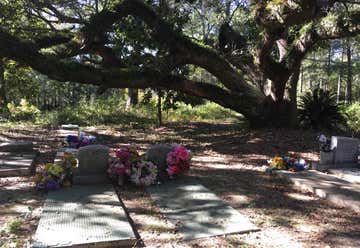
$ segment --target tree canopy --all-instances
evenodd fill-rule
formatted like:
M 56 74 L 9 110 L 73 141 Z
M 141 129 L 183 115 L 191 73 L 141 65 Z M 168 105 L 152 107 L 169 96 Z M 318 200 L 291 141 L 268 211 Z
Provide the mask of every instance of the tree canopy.
M 318 46 L 334 39 L 356 36 L 360 31 L 360 4 L 355 1 L 345 0 L 250 0 L 218 0 L 214 1 L 196 0 L 125 0 L 121 1 L 99 0 L 5 0 L 0 3 L 0 57 L 16 61 L 21 66 L 28 66 L 52 79 L 64 82 L 74 82 L 97 85 L 102 89 L 111 88 L 146 88 L 171 89 L 210 100 L 241 113 L 254 124 L 280 122 L 286 125 L 293 123 L 296 115 L 296 92 L 301 63 L 307 54 Z M 190 66 L 201 68 L 216 79 L 207 81 L 189 77 L 185 69 Z

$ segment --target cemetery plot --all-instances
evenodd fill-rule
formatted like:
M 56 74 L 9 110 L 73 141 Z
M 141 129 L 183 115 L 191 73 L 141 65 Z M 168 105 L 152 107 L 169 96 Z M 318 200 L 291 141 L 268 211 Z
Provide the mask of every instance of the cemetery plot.
M 133 246 L 136 241 L 134 233 L 128 221 L 124 210 L 121 206 L 115 193 L 111 185 L 87 185 L 85 186 L 74 186 L 71 188 L 50 192 L 44 206 L 40 221 L 34 239 L 33 248 L 48 247 L 75 247 L 79 246 L 84 247 L 92 246 L 111 247 L 124 247 Z
M 178 228 L 179 233 L 185 241 L 199 238 L 203 238 L 220 235 L 249 232 L 258 230 L 258 228 L 250 222 L 247 218 L 231 207 L 202 185 L 196 182 L 188 180 L 183 181 L 177 180 L 178 181 L 169 182 L 163 185 L 149 187 L 148 190 L 151 196 L 160 207 L 160 212 L 165 215 L 167 219 L 174 223 Z
M 311 192 L 315 194 L 320 197 L 325 199 L 337 206 L 350 208 L 356 211 L 360 211 L 360 186 L 338 178 L 334 176 L 329 175 L 313 170 L 309 170 L 311 171 L 306 171 L 297 173 L 293 173 L 285 171 L 277 171 L 277 175 L 286 179 L 293 183 L 295 188 L 297 188 L 300 190 Z
M 33 166 L 36 155 L 35 153 L 18 153 L 0 152 L 0 177 L 15 176 L 26 176 L 30 174 Z
M 31 142 L 17 141 L 19 142 L 0 143 L 0 177 L 15 176 L 24 176 L 29 175 L 34 164 L 36 153 L 33 149 L 33 143 Z

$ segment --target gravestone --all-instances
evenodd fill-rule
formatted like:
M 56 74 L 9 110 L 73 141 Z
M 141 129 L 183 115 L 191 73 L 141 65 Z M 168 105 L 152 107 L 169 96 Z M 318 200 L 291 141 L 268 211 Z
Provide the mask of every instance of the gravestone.
M 146 160 L 153 162 L 158 168 L 158 178 L 163 181 L 165 181 L 168 177 L 168 175 L 166 171 L 167 165 L 167 155 L 173 148 L 173 146 L 166 144 L 156 144 L 152 146 L 151 146 L 147 152 L 146 153 Z
M 334 162 L 335 168 L 349 167 L 353 167 L 357 165 L 358 164 L 359 148 L 359 140 L 354 138 L 335 136 L 334 135 L 331 139 L 331 148 L 334 152 Z
M 79 149 L 78 154 L 78 166 L 76 170 L 74 170 L 73 183 L 76 184 L 86 184 L 103 183 L 107 181 L 107 176 L 106 171 L 108 167 L 109 153 L 109 147 L 102 145 L 88 145 Z
M 320 162 L 317 168 L 319 170 L 323 170 L 341 168 L 349 168 L 358 166 L 359 146 L 359 139 L 351 138 L 350 137 L 332 136 L 331 139 L 330 152 L 320 151 Z

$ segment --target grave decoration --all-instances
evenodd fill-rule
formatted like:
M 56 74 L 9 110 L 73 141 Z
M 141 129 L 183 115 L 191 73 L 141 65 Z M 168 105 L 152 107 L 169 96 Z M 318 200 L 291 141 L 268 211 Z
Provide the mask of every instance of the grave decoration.
M 173 147 L 172 151 L 167 154 L 167 172 L 170 178 L 172 178 L 177 175 L 181 174 L 188 170 L 189 170 L 190 166 L 191 154 L 190 150 L 188 150 L 184 147 L 180 145 L 178 145 Z
M 129 146 L 131 147 L 122 147 L 118 149 L 115 150 L 115 157 L 110 157 L 109 160 L 109 166 L 107 172 L 111 180 L 116 181 L 117 181 L 119 185 L 123 185 L 126 179 L 130 177 L 132 172 L 131 168 L 134 163 L 139 159 L 139 155 L 135 147 Z
M 303 159 L 301 158 L 297 158 L 289 156 L 275 156 L 274 158 L 267 161 L 269 166 L 265 169 L 270 172 L 274 170 L 287 170 L 295 172 L 300 171 L 306 170 L 310 168 L 309 164 Z
M 330 152 L 331 150 L 331 139 L 325 136 L 324 134 L 320 134 L 318 137 L 319 147 L 320 147 L 320 151 L 325 152 Z
M 152 162 L 144 160 L 139 160 L 132 164 L 131 168 L 130 181 L 135 184 L 138 185 L 147 186 L 155 184 L 156 182 L 157 177 L 158 173 L 157 166 L 152 163 Z
M 65 152 L 64 155 L 60 161 L 56 163 L 49 163 L 45 165 L 38 167 L 36 173 L 34 177 L 34 181 L 38 190 L 42 190 L 46 191 L 59 189 L 62 187 L 68 187 L 72 185 L 72 172 L 73 168 L 77 166 L 77 161 L 74 155 L 70 153 Z
M 154 184 L 160 179 L 159 174 L 166 174 L 168 178 L 172 179 L 190 169 L 191 152 L 183 146 L 179 145 L 170 146 L 166 145 L 156 145 L 155 150 L 152 146 L 146 154 L 145 157 L 140 157 L 135 147 L 125 147 L 115 150 L 115 157 L 111 157 L 109 161 L 109 166 L 107 171 L 109 176 L 112 180 L 120 185 L 127 181 L 139 185 L 146 186 Z M 165 161 L 165 166 L 160 166 L 158 165 L 164 161 Z M 165 148 L 165 150 L 161 148 Z
M 96 137 L 89 135 L 90 136 L 83 135 L 85 134 L 81 132 L 79 136 L 75 135 L 67 135 L 66 137 L 66 141 L 68 145 L 69 148 L 75 148 L 77 149 L 84 146 L 90 145 L 95 143 L 96 139 Z

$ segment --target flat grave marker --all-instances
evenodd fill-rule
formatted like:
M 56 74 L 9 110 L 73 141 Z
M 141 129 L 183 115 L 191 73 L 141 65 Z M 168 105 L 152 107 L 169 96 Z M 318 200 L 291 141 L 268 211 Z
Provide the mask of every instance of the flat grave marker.
M 36 155 L 36 151 L 33 150 L 33 143 L 26 141 L 18 141 L 14 142 L 10 142 L 0 143 L 0 177 L 22 176 L 26 176 L 30 175 L 32 167 L 34 166 Z
M 48 194 L 34 239 L 33 248 L 54 247 L 132 247 L 136 242 L 136 238 L 131 226 L 114 190 L 111 185 L 79 185 L 69 188 L 51 192 Z
M 184 240 L 189 240 L 227 234 L 243 233 L 260 230 L 256 226 L 251 223 L 248 218 L 241 214 L 219 198 L 207 188 L 197 182 L 190 180 L 182 180 L 178 179 L 175 181 L 170 181 L 165 184 L 161 185 L 152 186 L 148 188 L 151 197 L 158 205 L 162 214 L 169 220 L 178 226 L 179 233 Z

